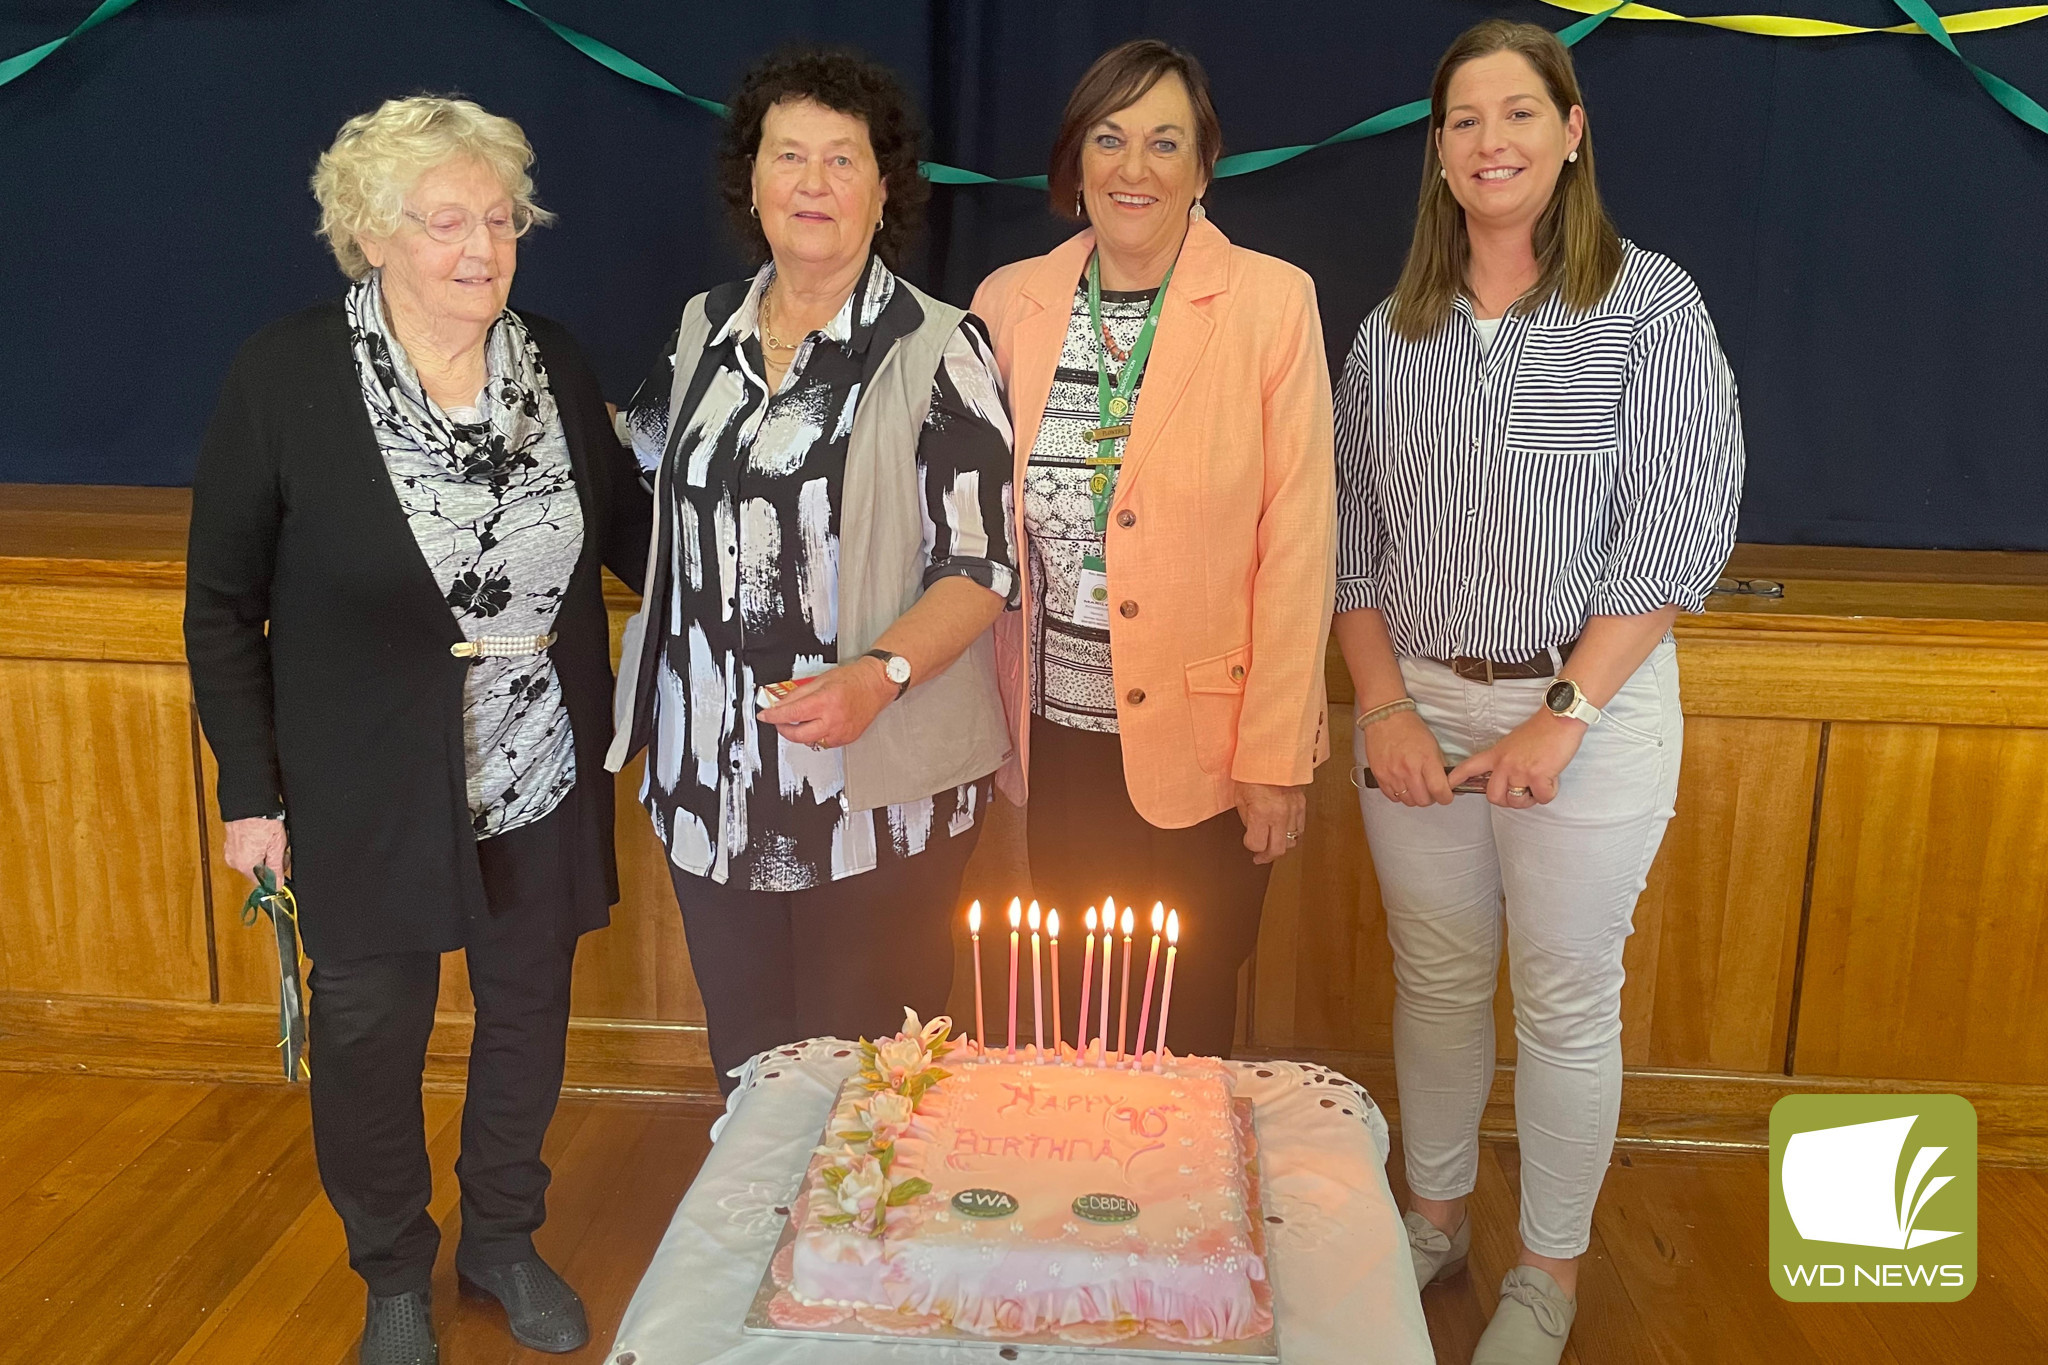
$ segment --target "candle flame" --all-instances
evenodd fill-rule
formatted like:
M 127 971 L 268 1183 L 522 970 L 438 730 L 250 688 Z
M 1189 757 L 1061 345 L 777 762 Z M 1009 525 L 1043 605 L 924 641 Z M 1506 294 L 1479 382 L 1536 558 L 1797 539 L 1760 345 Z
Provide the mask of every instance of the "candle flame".
M 1034 900 L 1030 904 L 1027 916 L 1028 926 L 1035 933 L 1039 931 L 1041 924 L 1041 910 L 1038 902 Z
M 1022 915 L 1021 900 L 1014 897 L 1009 908 L 1008 917 L 1013 930 L 1019 927 Z
M 1166 935 L 1170 946 L 1177 944 L 1179 929 L 1178 914 L 1176 910 L 1168 913 L 1166 921 Z
M 1122 910 L 1121 927 L 1122 934 L 1128 939 L 1134 931 L 1135 919 L 1132 909 L 1128 905 Z
M 1165 911 L 1162 902 L 1155 902 L 1151 915 L 1151 922 L 1153 933 L 1158 934 L 1164 925 Z
M 1117 913 L 1113 898 L 1106 896 L 1104 900 L 1104 927 L 1113 929 L 1117 921 Z
M 1089 906 L 1085 916 L 1085 925 L 1088 932 L 1092 934 L 1097 930 L 1098 924 L 1097 909 L 1093 906 Z
M 1057 909 L 1052 909 L 1047 914 L 1047 930 L 1049 938 L 1056 941 L 1059 935 L 1059 915 Z
M 971 904 L 968 916 L 968 921 L 971 934 L 978 934 L 981 924 L 982 913 L 980 903 L 978 899 Z

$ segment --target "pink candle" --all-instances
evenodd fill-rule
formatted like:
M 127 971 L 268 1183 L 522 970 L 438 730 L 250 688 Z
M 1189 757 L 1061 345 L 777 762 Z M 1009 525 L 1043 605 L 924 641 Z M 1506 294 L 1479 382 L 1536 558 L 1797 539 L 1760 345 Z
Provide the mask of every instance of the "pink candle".
M 1041 971 L 1041 943 L 1040 938 L 1041 914 L 1038 902 L 1034 900 L 1029 906 L 1028 921 L 1031 932 L 1031 950 L 1033 993 L 1034 1058 L 1042 1056 L 1044 1049 L 1044 1036 L 1042 1006 L 1043 998 Z
M 1049 944 L 1053 1043 L 1052 1048 L 1054 1062 L 1060 1060 L 1062 1041 L 1062 1006 L 1059 979 L 1059 914 L 1054 908 L 1047 913 L 1047 935 Z
M 1156 901 L 1151 920 L 1153 930 L 1136 1041 L 1136 1050 L 1131 1061 L 1134 1069 L 1138 1066 L 1145 1050 L 1145 1040 L 1150 1017 L 1151 1000 L 1159 952 L 1160 936 L 1163 928 L 1165 914 L 1163 904 Z
M 1165 1041 L 1177 951 L 1178 919 L 1177 910 L 1168 914 L 1166 930 L 1168 944 L 1167 963 L 1161 998 L 1161 1008 L 1154 1071 L 1163 1070 L 1166 1053 Z
M 1094 963 L 1095 941 L 1098 919 L 1095 907 L 1089 906 L 1084 921 L 1086 932 L 1084 943 L 1084 973 L 1081 985 L 1077 1023 L 1077 1054 L 1085 1055 L 1087 1049 L 1090 994 Z
M 1016 1044 L 1018 995 L 1019 928 L 1021 921 L 1021 904 L 1019 898 L 1014 898 L 1008 913 L 1011 926 L 1009 965 L 1010 986 L 1007 1055 L 1014 1061 Z
M 1107 1055 L 1107 1030 L 1113 950 L 1113 936 L 1116 925 L 1116 916 L 1112 899 L 1105 898 L 1101 964 L 1103 983 L 1100 989 L 1097 1066 L 1102 1065 Z
M 1123 959 L 1119 1015 L 1117 1062 L 1121 1065 L 1126 1060 L 1126 1049 L 1132 937 L 1135 921 L 1132 909 L 1128 905 L 1123 909 L 1120 926 L 1123 939 Z
M 973 949 L 973 969 L 975 993 L 975 1041 L 978 1050 L 985 1053 L 987 1049 L 982 971 L 982 960 L 980 955 L 979 936 L 982 915 L 980 903 L 977 898 L 971 904 L 968 919 Z

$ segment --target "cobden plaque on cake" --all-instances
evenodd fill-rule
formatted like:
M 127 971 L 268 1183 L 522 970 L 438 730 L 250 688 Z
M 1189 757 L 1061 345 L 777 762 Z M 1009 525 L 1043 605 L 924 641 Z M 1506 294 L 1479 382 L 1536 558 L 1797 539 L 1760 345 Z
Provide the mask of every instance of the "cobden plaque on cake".
M 1267 1272 L 1251 1105 L 1233 1098 L 1228 1068 L 1213 1059 L 1145 1057 L 1140 1068 L 1066 1051 L 1034 1061 L 946 1045 L 942 1021 L 923 1027 L 912 1017 L 905 1035 L 869 1046 L 862 1072 L 844 1085 L 744 1325 L 750 1333 L 1003 1345 L 1031 1351 L 1144 1354 L 1228 1361 L 1279 1360 Z

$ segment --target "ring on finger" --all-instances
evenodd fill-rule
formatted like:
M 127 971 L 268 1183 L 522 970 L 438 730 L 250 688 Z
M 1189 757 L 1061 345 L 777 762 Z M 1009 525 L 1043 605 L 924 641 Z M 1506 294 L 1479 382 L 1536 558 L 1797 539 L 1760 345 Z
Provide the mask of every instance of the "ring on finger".
M 1516 797 L 1528 797 L 1532 795 L 1531 788 L 1524 786 L 1511 786 L 1506 789 L 1508 795 Z

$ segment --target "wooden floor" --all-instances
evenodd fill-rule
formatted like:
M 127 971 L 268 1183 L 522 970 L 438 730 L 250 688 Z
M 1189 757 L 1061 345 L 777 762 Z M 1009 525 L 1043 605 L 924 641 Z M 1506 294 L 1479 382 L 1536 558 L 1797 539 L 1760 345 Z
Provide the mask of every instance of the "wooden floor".
M 347 1267 L 341 1229 L 318 1188 L 303 1089 L 0 1072 L 0 1362 L 45 1365 L 339 1365 L 353 1361 L 364 1291 Z M 1618 1153 L 1602 1192 L 1569 1363 L 1710 1362 L 2000 1365 L 2048 1359 L 2048 1170 L 1986 1167 L 1981 1173 L 1981 1277 L 1970 1299 L 1950 1305 L 1790 1305 L 1777 1300 L 1767 1282 L 1764 1155 L 1633 1150 Z M 545 1357 L 513 1346 L 495 1306 L 457 1296 L 451 1260 L 458 1215 L 452 1172 L 459 1132 L 457 1096 L 429 1094 L 425 1106 L 438 1187 L 433 1210 L 448 1233 L 436 1279 L 436 1312 L 449 1365 L 603 1359 L 620 1314 L 706 1150 L 711 1110 L 698 1103 L 565 1099 L 550 1134 L 547 1153 L 556 1173 L 541 1250 L 578 1287 L 590 1309 L 595 1341 L 575 1357 Z M 1440 1360 L 1464 1365 L 1513 1254 L 1514 1146 L 1489 1142 L 1484 1155 L 1471 1269 L 1423 1296 Z M 1400 1193 L 1399 1153 L 1389 1170 Z

